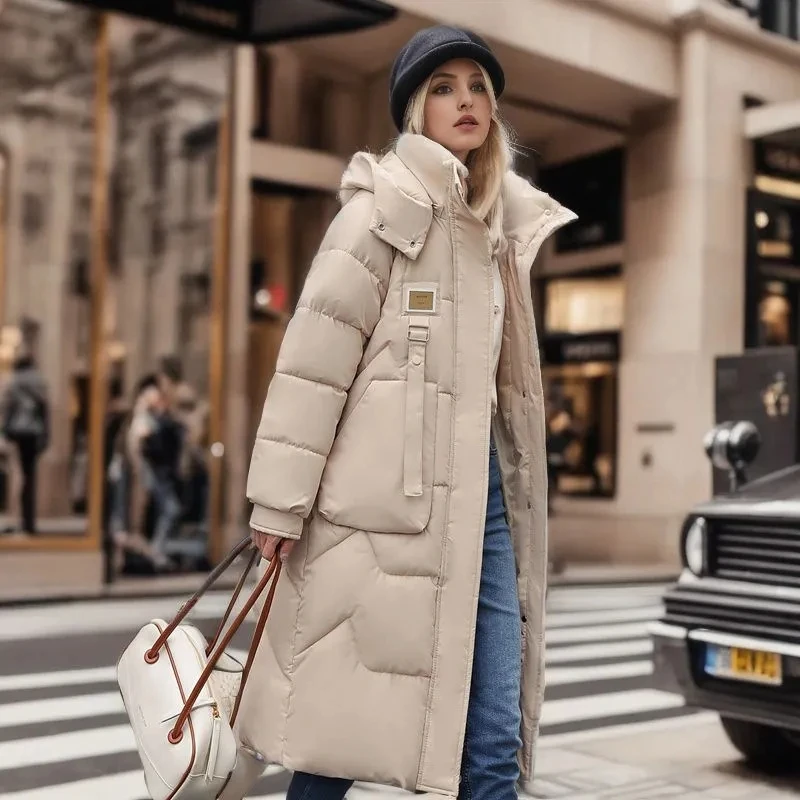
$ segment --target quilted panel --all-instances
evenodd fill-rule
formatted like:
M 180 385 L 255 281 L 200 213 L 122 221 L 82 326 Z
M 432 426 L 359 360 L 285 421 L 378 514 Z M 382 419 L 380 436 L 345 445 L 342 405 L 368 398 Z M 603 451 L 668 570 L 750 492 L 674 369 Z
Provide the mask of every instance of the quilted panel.
M 327 384 L 344 391 L 349 387 L 363 352 L 364 334 L 362 330 L 318 310 L 303 306 L 297 308 L 288 326 L 277 363 L 277 371 L 303 377 L 313 386 L 314 382 Z M 268 392 L 267 405 L 271 402 Z M 302 391 L 302 387 L 298 385 L 298 390 Z
M 316 453 L 329 453 L 333 442 L 335 429 L 327 423 L 330 414 L 340 415 L 346 396 L 343 391 L 322 383 L 313 383 L 299 391 L 298 382 L 303 382 L 303 378 L 276 372 L 271 382 L 269 392 L 272 401 L 265 406 L 258 433 L 259 437 L 274 438 L 305 447 Z M 296 413 L 286 414 L 285 409 L 294 406 Z
M 291 711 L 286 723 L 286 737 L 294 746 L 286 750 L 285 767 L 337 775 L 357 775 L 364 780 L 395 784 L 412 791 L 423 733 L 429 679 L 369 671 L 358 659 L 354 650 L 351 625 L 343 625 L 296 660 L 293 671 L 293 683 L 302 689 L 292 694 Z M 312 759 L 304 762 L 306 754 Z

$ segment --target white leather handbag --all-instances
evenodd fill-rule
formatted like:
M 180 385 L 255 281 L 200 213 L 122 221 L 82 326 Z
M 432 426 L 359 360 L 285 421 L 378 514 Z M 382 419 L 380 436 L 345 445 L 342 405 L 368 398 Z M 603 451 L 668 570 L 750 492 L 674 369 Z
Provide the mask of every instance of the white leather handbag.
M 117 679 L 143 766 L 147 788 L 153 800 L 208 800 L 219 797 L 228 784 L 235 781 L 239 747 L 233 728 L 243 690 L 270 611 L 281 568 L 277 553 L 240 612 L 222 635 L 237 599 L 259 554 L 248 538 L 243 540 L 209 576 L 201 588 L 180 610 L 171 623 L 156 619 L 144 626 L 120 657 L 117 667 Z M 200 598 L 235 560 L 249 548 L 252 552 L 215 635 L 209 644 L 197 628 L 183 621 Z M 272 579 L 267 596 L 256 626 L 245 666 L 227 653 L 225 648 Z M 240 769 L 253 770 L 249 764 L 239 763 Z

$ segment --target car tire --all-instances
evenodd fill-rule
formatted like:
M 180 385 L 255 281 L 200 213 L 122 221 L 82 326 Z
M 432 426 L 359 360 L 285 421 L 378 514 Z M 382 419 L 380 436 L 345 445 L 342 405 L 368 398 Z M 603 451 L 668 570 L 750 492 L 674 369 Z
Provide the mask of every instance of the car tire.
M 800 757 L 800 747 L 781 729 L 727 717 L 721 717 L 722 726 L 728 738 L 735 748 L 754 766 L 762 770 L 772 772 L 785 772 L 797 769 L 797 764 Z

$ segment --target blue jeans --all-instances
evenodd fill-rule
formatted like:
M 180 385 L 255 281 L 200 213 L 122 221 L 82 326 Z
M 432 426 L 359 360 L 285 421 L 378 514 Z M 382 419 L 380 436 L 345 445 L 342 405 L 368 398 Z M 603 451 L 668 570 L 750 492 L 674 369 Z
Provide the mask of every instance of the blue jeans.
M 519 776 L 517 753 L 521 745 L 520 733 L 521 723 L 520 700 L 521 670 L 521 622 L 517 591 L 515 557 L 507 520 L 496 450 L 492 442 L 490 453 L 488 498 L 472 677 L 458 800 L 517 800 L 516 786 Z M 353 781 L 298 772 L 293 775 L 286 800 L 343 800 Z

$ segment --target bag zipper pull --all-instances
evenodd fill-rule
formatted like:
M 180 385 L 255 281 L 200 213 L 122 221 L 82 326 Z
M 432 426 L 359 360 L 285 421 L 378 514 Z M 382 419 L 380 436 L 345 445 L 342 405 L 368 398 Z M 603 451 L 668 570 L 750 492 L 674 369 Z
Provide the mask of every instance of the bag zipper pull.
M 214 777 L 214 771 L 218 754 L 219 746 L 221 720 L 218 707 L 216 703 L 212 704 L 213 721 L 212 734 L 209 748 L 209 752 L 205 775 L 205 780 L 210 783 Z

